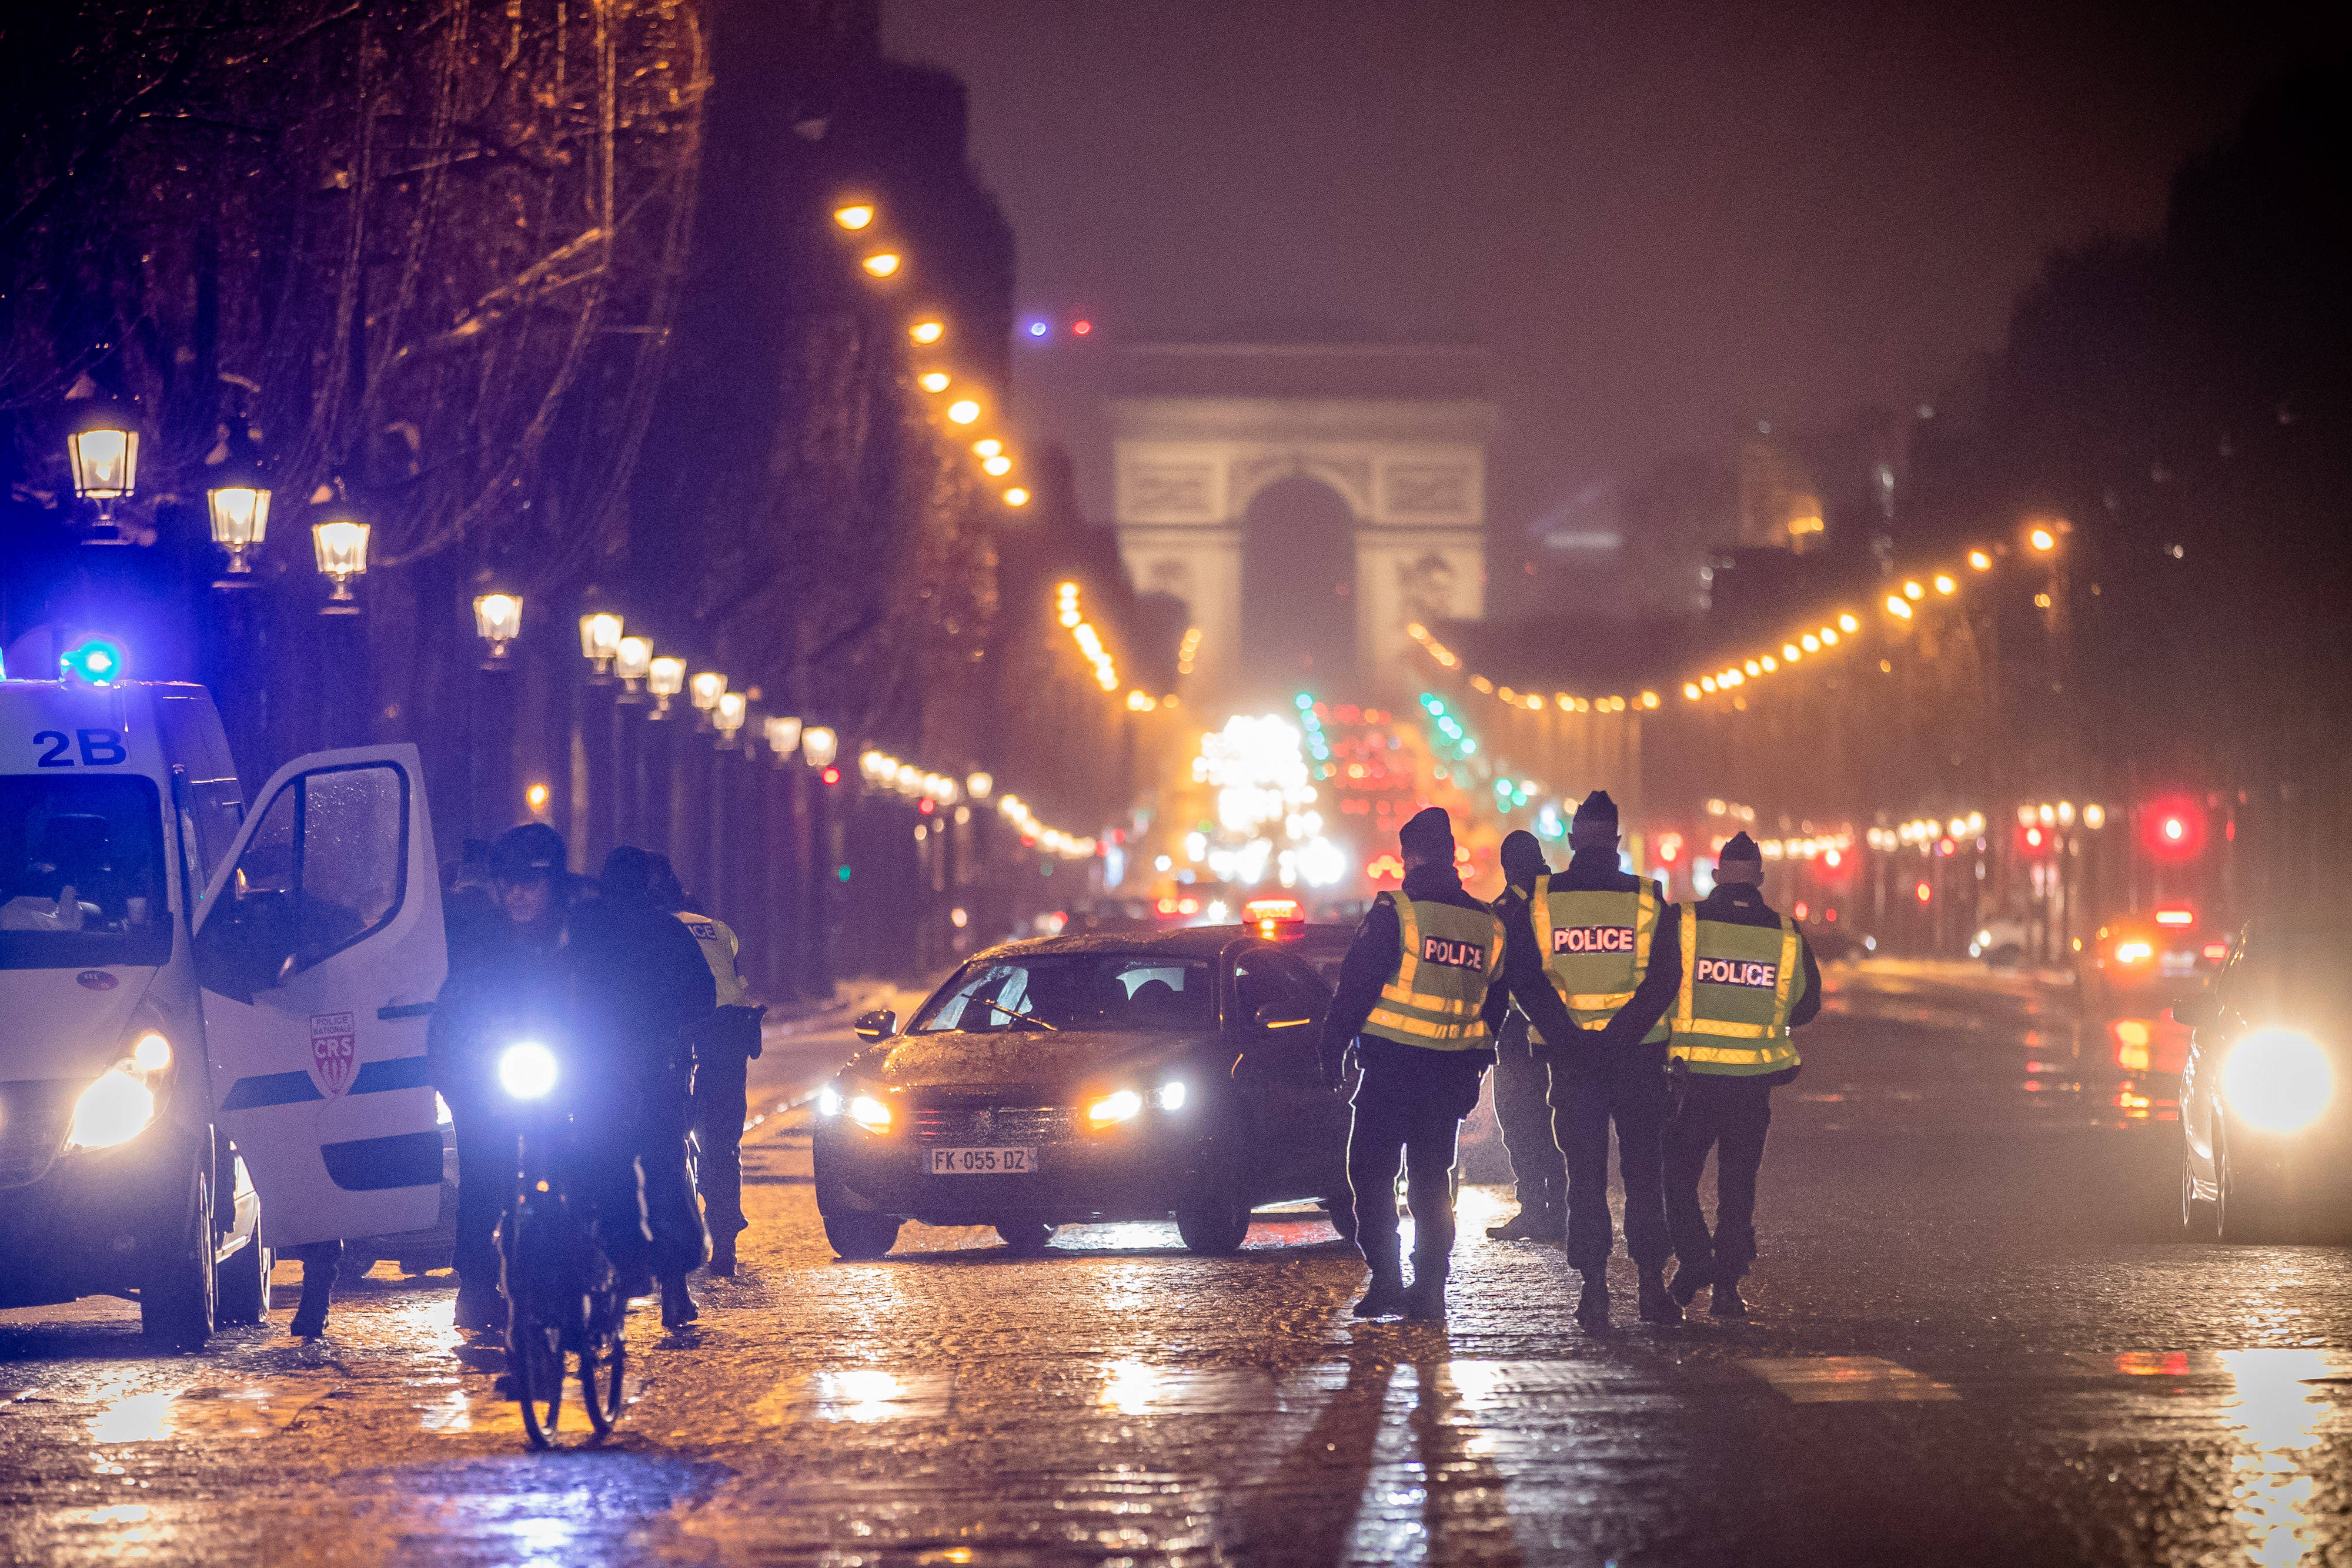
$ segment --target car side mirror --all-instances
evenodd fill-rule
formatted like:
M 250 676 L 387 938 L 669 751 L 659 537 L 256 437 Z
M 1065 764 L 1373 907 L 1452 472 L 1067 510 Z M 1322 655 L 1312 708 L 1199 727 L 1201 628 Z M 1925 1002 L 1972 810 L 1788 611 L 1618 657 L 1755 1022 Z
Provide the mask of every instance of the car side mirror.
M 1280 1004 L 1269 1004 L 1259 1007 L 1255 1015 L 1255 1026 L 1261 1030 L 1277 1030 L 1306 1027 L 1313 1021 L 1309 1017 L 1298 1015 L 1295 1007 L 1286 1007 Z
M 862 1040 L 873 1042 L 896 1033 L 898 1018 L 893 1009 L 883 1009 L 866 1012 L 853 1020 L 853 1032 Z
M 2171 1011 L 2176 1022 L 2190 1028 L 2202 1027 L 2214 1021 L 2219 1012 L 2217 1000 L 2210 992 L 2200 992 L 2178 1000 L 2172 1005 Z

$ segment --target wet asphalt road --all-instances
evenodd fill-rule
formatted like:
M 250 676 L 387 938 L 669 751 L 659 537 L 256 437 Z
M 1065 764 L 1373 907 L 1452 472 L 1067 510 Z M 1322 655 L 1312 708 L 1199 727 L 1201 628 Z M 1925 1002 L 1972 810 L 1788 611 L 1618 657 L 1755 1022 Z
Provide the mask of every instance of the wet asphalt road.
M 1777 1096 L 1749 1320 L 1584 1336 L 1570 1320 L 1574 1281 L 1553 1247 L 1486 1243 L 1483 1225 L 1510 1211 L 1502 1190 L 1469 1186 L 1449 1325 L 1353 1322 L 1361 1265 L 1318 1218 L 1263 1218 L 1239 1258 L 1192 1260 L 1166 1226 L 1066 1228 L 1045 1259 L 1013 1260 L 989 1232 L 909 1228 L 884 1262 L 834 1262 L 817 1228 L 798 1114 L 772 1115 L 751 1133 L 744 1276 L 698 1286 L 706 1314 L 692 1333 L 665 1337 L 648 1307 L 631 1324 L 639 1386 L 618 1442 L 600 1451 L 526 1454 L 516 1413 L 491 1393 L 499 1354 L 451 1333 L 446 1280 L 350 1283 L 323 1341 L 287 1337 L 296 1269 L 281 1268 L 273 1322 L 223 1333 L 201 1357 L 141 1354 L 132 1308 L 112 1301 L 0 1314 L 0 1557 L 11 1562 L 829 1563 L 2334 1563 L 2352 1560 L 2352 1251 L 2181 1242 L 2174 1216 L 2176 1135 L 2160 1084 L 2119 1084 L 2065 992 L 2026 978 L 1889 966 L 1832 973 L 1830 1008 L 1803 1038 L 1806 1075 Z M 767 1113 L 847 1039 L 803 1033 L 756 1065 Z M 1632 1270 L 1622 1258 L 1619 1318 L 1631 1320 Z

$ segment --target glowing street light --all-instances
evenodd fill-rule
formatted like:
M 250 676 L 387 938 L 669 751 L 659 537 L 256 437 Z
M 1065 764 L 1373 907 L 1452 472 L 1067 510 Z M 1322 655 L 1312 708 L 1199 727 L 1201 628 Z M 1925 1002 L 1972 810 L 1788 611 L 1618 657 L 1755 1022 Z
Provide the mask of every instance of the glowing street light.
M 591 662 L 595 684 L 609 684 L 613 666 L 618 656 L 624 626 L 622 617 L 607 612 L 590 612 L 580 617 L 579 627 L 583 655 Z
M 983 458 L 989 458 L 1000 455 L 1003 451 L 1003 443 L 1000 440 L 992 437 L 982 439 L 973 444 L 973 449 L 976 455 Z
M 683 658 L 665 655 L 653 657 L 648 664 L 647 688 L 656 700 L 656 709 L 652 717 L 658 718 L 667 716 L 671 699 L 683 689 L 687 673 L 687 663 Z
M 852 201 L 836 207 L 833 213 L 834 221 L 844 230 L 854 232 L 863 231 L 871 225 L 877 215 L 877 208 L 870 203 L 863 201 Z
M 968 774 L 965 782 L 965 789 L 973 800 L 986 800 L 992 791 L 994 780 L 989 772 L 976 770 Z
M 2056 541 L 2054 534 L 2049 528 L 2037 526 L 2032 529 L 2028 537 L 2032 548 L 2038 552 L 2048 552 L 2053 549 Z
M 859 264 L 871 276 L 878 279 L 890 277 L 899 270 L 902 259 L 897 253 L 886 250 L 869 254 Z
M 992 476 L 1001 476 L 1008 473 L 1013 465 L 1010 458 L 1001 454 L 985 458 L 982 465 L 986 473 Z
M 968 425 L 977 421 L 981 414 L 981 407 L 976 401 L 968 398 L 957 401 L 947 409 L 947 416 L 950 421 L 959 424 Z
M 105 401 L 93 401 L 79 416 L 67 440 L 73 483 L 78 497 L 98 504 L 100 524 L 110 531 L 103 538 L 111 538 L 114 502 L 129 497 L 135 492 L 139 451 L 139 434 L 135 424 Z
M 1971 550 L 1969 556 L 1969 563 L 1972 570 L 1982 572 L 1990 570 L 1992 564 L 1992 558 L 1985 550 Z
M 1937 574 L 1933 580 L 1934 587 L 1939 594 L 1949 595 L 1956 591 L 1957 584 L 1955 580 L 1948 574 Z
M 735 749 L 737 736 L 744 724 L 747 714 L 748 699 L 743 693 L 727 692 L 720 695 L 712 711 L 712 721 L 720 737 L 719 749 Z
M 617 641 L 614 661 L 614 674 L 622 680 L 625 695 L 620 700 L 625 703 L 641 703 L 640 685 L 648 675 L 653 658 L 651 639 L 636 636 L 623 636 Z
M 339 518 L 313 525 L 314 551 L 318 571 L 329 578 L 333 585 L 328 604 L 322 607 L 321 614 L 357 614 L 358 607 L 349 586 L 352 579 L 366 572 L 370 528 L 368 524 L 346 518 Z
M 1003 494 L 1003 499 L 1007 506 L 1017 508 L 1025 506 L 1031 498 L 1031 494 L 1026 488 L 1017 486 L 1007 489 Z
M 925 391 L 935 393 L 945 391 L 950 383 L 950 377 L 944 371 L 933 371 L 923 373 L 917 378 L 919 385 Z
M 1907 580 L 1903 587 L 1903 594 L 1908 599 L 1916 601 L 1924 598 L 1925 590 L 1917 580 Z
M 765 741 L 780 764 L 800 747 L 803 722 L 797 716 L 769 716 L 763 719 L 762 730 Z
M 831 766 L 837 756 L 837 736 L 832 728 L 821 725 L 803 727 L 801 737 L 803 758 L 810 768 L 820 768 Z
M 520 596 L 499 592 L 477 596 L 473 602 L 478 635 L 489 644 L 490 652 L 484 668 L 508 668 L 508 644 L 519 636 L 524 603 Z
M 716 710 L 728 687 L 728 680 L 725 674 L 713 671 L 695 672 L 688 680 L 688 691 L 691 706 L 708 717 Z
M 1885 601 L 1886 610 L 1897 618 L 1907 621 L 1913 618 L 1914 613 L 1909 603 L 1902 596 L 1890 594 Z
M 925 319 L 910 325 L 908 330 L 911 340 L 919 345 L 927 346 L 935 345 L 943 339 L 945 332 L 945 323 L 936 319 Z
M 220 586 L 240 585 L 251 573 L 246 554 L 264 543 L 272 496 L 241 417 L 227 442 L 225 458 L 211 476 L 206 498 L 211 538 L 228 553 L 227 571 L 232 580 Z

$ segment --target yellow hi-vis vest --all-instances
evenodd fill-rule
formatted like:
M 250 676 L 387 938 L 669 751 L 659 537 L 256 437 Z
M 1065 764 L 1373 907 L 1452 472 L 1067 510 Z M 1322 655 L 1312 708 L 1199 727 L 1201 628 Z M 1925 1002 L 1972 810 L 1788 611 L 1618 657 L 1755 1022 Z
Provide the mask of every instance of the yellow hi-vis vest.
M 1644 880 L 1636 891 L 1555 890 L 1549 873 L 1536 880 L 1528 901 L 1530 920 L 1549 981 L 1582 1030 L 1601 1031 L 1631 999 L 1645 977 L 1662 904 L 1652 883 Z M 1668 1021 L 1662 1017 L 1644 1038 L 1644 1044 L 1669 1040 Z M 1530 1028 L 1530 1039 L 1541 1043 L 1540 1030 Z
M 1673 1013 L 1669 1057 L 1685 1059 L 1693 1072 L 1736 1076 L 1762 1075 L 1799 1064 L 1800 1058 L 1787 1024 L 1792 1004 L 1802 995 L 1801 945 L 1793 922 L 1782 916 L 1777 929 L 1700 919 L 1696 904 L 1682 908 L 1680 936 L 1683 969 L 1677 1005 Z
M 1402 941 L 1398 967 L 1365 1024 L 1363 1032 L 1404 1044 L 1442 1051 L 1486 1049 L 1490 1038 L 1480 1013 L 1489 987 L 1501 972 L 1505 936 L 1503 923 L 1484 906 L 1471 908 L 1441 902 L 1412 900 L 1382 892 L 1375 902 L 1388 902 L 1398 914 Z

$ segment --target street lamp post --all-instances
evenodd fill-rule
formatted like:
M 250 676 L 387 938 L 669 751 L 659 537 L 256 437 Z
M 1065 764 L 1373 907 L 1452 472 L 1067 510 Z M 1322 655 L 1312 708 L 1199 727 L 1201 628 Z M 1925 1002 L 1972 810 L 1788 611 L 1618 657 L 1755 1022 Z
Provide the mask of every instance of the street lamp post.
M 110 402 L 94 399 L 79 413 L 67 439 L 74 488 L 79 498 L 96 504 L 100 517 L 89 543 L 124 543 L 115 521 L 114 504 L 135 494 L 139 455 L 139 434 L 136 423 Z
M 351 589 L 352 580 L 367 572 L 371 525 L 343 516 L 313 526 L 314 553 L 318 570 L 332 583 L 330 598 L 320 612 L 326 615 L 358 614 L 360 608 Z
M 770 810 L 766 841 L 771 847 L 764 899 L 770 936 L 761 956 L 770 992 L 782 998 L 799 994 L 800 979 L 794 959 L 804 926 L 805 899 L 799 896 L 807 859 L 799 790 L 801 769 L 793 766 L 804 724 L 797 716 L 767 716 L 761 730 L 772 758 L 765 791 Z
M 226 444 L 226 455 L 209 477 L 207 509 L 212 540 L 228 553 L 226 572 L 215 584 L 223 588 L 245 587 L 253 580 L 247 555 L 265 541 L 272 493 L 240 417 Z
M 478 596 L 472 603 L 478 635 L 489 647 L 483 666 L 484 670 L 507 668 L 509 659 L 509 644 L 520 637 L 524 601 L 520 595 L 494 592 Z
M 837 737 L 833 728 L 809 725 L 801 731 L 803 760 L 819 776 L 814 784 L 809 819 L 809 851 L 806 862 L 808 895 L 803 920 L 805 934 L 805 982 L 810 995 L 828 998 L 832 993 L 831 915 L 834 905 L 836 856 L 828 790 L 823 777 L 837 758 Z
M 520 596 L 495 592 L 476 597 L 473 609 L 478 634 L 490 648 L 479 667 L 482 674 L 473 711 L 476 728 L 470 749 L 474 770 L 472 816 L 481 836 L 493 837 L 514 821 L 517 799 L 514 789 L 518 694 L 513 682 L 505 678 L 520 664 L 508 653 L 508 645 L 520 635 L 523 605 Z

